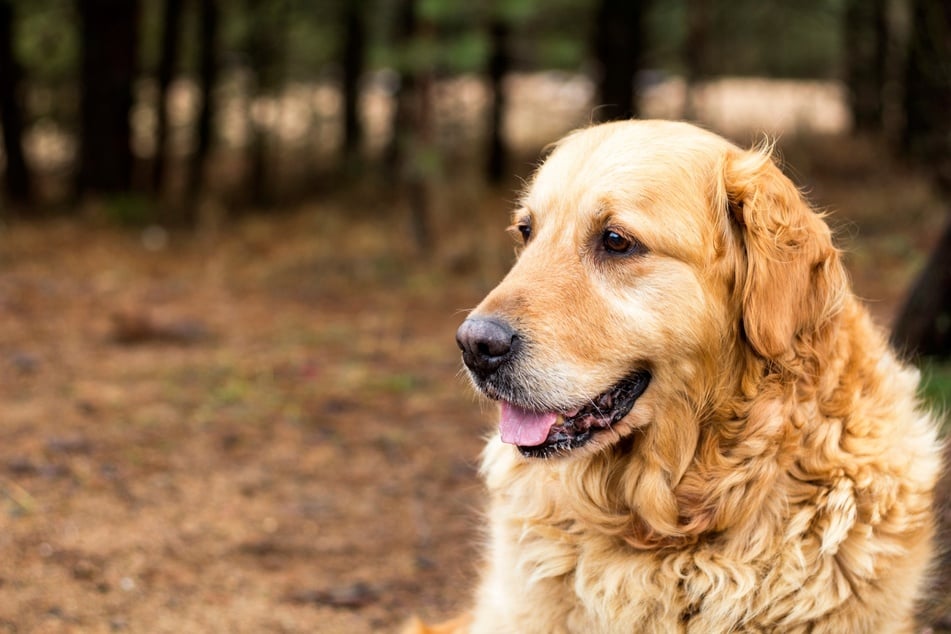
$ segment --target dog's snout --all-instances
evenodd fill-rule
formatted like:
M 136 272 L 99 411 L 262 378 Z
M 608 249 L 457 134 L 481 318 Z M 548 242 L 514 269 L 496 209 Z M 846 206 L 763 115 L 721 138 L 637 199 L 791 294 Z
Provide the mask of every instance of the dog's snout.
M 456 337 L 457 343 L 463 354 L 463 359 L 467 367 L 477 375 L 484 377 L 492 373 L 513 356 L 519 343 L 519 339 L 514 329 L 506 323 L 497 319 L 477 318 L 469 318 L 463 322 L 457 331 Z

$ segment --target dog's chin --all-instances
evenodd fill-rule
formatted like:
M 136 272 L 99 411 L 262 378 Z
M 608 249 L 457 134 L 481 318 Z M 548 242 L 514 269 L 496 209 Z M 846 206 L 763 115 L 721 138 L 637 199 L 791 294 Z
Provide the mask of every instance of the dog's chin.
M 500 429 L 503 442 L 514 445 L 523 456 L 530 458 L 553 458 L 572 454 L 582 447 L 597 446 L 596 441 L 605 435 L 619 437 L 617 426 L 631 412 L 640 396 L 646 391 L 652 376 L 647 370 L 637 370 L 600 394 L 589 398 L 584 405 L 559 409 L 545 409 L 532 405 L 532 399 L 522 397 L 517 390 L 506 389 L 500 390 L 492 384 L 481 385 L 480 389 L 488 396 L 501 402 L 502 414 Z

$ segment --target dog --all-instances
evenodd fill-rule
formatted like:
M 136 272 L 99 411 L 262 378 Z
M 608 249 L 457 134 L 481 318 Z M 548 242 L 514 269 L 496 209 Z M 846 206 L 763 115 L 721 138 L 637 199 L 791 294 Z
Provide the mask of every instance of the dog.
M 559 141 L 530 182 L 510 227 L 521 246 L 514 268 L 462 323 L 456 336 L 468 374 L 479 391 L 500 405 L 499 427 L 484 451 L 481 470 L 490 496 L 486 556 L 471 612 L 432 630 L 416 621 L 414 632 L 528 633 L 913 632 L 916 603 L 926 589 L 933 552 L 933 490 L 942 465 L 937 420 L 917 400 L 918 372 L 900 360 L 851 290 L 831 229 L 772 160 L 770 147 L 743 150 L 715 134 L 680 122 L 624 121 L 584 128 Z

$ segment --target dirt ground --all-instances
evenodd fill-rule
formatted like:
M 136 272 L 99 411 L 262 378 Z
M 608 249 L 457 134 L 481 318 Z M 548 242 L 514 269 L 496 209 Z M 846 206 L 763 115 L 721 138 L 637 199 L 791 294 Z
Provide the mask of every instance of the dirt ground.
M 138 235 L 67 222 L 15 227 L 3 233 L 0 285 L 0 632 L 365 632 L 385 630 L 413 612 L 447 613 L 464 597 L 474 562 L 473 539 L 479 501 L 475 469 L 486 417 L 460 377 L 453 334 L 462 309 L 473 305 L 484 288 L 447 282 L 424 268 L 400 273 L 385 242 L 386 232 L 366 221 L 344 222 L 338 209 L 310 209 L 289 217 L 245 222 L 213 245 L 172 235 L 170 247 L 156 254 L 144 249 Z
M 442 618 L 465 606 L 478 562 L 480 491 L 476 470 L 483 435 L 491 428 L 493 409 L 475 398 L 461 373 L 453 334 L 464 313 L 498 280 L 512 256 L 503 228 L 510 192 L 482 192 L 471 212 L 442 217 L 436 253 L 424 262 L 404 246 L 405 222 L 358 200 L 315 203 L 288 214 L 237 221 L 213 236 L 112 229 L 89 221 L 62 220 L 6 226 L 0 238 L 0 632 L 391 632 L 410 614 Z M 818 139 L 783 151 L 815 201 L 833 209 L 859 292 L 886 323 L 935 237 L 942 217 L 924 182 L 913 174 L 876 161 L 874 148 L 836 139 Z

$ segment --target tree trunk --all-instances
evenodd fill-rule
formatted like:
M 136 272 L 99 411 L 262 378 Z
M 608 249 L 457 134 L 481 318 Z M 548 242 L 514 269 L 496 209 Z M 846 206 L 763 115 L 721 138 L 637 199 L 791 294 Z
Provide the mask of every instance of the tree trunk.
M 949 224 L 926 265 L 913 286 L 893 329 L 891 341 L 897 349 L 911 356 L 925 356 L 941 358 L 951 358 L 951 224 Z
M 283 40 L 286 25 L 287 7 L 286 2 L 270 4 L 264 0 L 246 0 L 246 9 L 251 22 L 248 34 L 247 51 L 253 78 L 249 96 L 249 107 L 255 99 L 267 96 L 278 97 L 281 86 L 280 67 L 284 57 Z M 265 125 L 251 119 L 250 168 L 248 187 L 250 202 L 257 207 L 266 207 L 274 202 L 273 163 L 280 157 L 276 147 L 278 136 L 269 133 Z
M 904 106 L 906 121 L 903 138 L 903 149 L 931 170 L 945 195 L 951 191 L 951 95 L 951 4 L 944 0 L 914 0 L 912 6 L 912 23 L 905 81 Z
M 197 199 L 202 187 L 206 185 L 205 173 L 207 158 L 212 145 L 214 130 L 214 114 L 215 108 L 214 91 L 218 76 L 218 56 L 219 8 L 216 0 L 200 0 L 200 54 L 199 62 L 200 106 L 196 124 L 195 137 L 195 147 L 189 162 L 187 179 L 186 194 L 187 221 L 193 222 Z
M 486 169 L 489 182 L 496 184 L 501 182 L 505 173 L 507 152 L 503 134 L 503 126 L 506 102 L 503 82 L 511 67 L 511 58 L 509 42 L 510 30 L 508 25 L 501 17 L 494 17 L 489 28 L 491 44 L 491 52 L 488 65 L 488 71 L 492 101 L 490 109 L 488 159 Z
M 105 194 L 130 191 L 133 162 L 131 147 L 130 111 L 133 103 L 133 85 L 136 69 L 139 16 L 139 4 L 137 0 L 78 0 L 81 25 L 81 97 L 79 167 L 77 189 L 78 194 L 90 193 Z
M 3 133 L 3 147 L 6 161 L 5 178 L 5 188 L 7 199 L 16 206 L 29 204 L 31 197 L 30 177 L 23 150 L 22 139 L 24 123 L 20 97 L 21 83 L 21 69 L 15 57 L 13 46 L 13 25 L 14 15 L 10 0 L 0 0 L 0 78 L 0 123 Z
M 912 23 L 905 88 L 906 125 L 903 143 L 905 151 L 929 171 L 943 197 L 951 199 L 951 116 L 951 29 L 951 5 L 945 0 L 915 0 L 913 4 Z M 891 341 L 898 347 L 912 354 L 951 358 L 951 222 L 947 228 L 912 290 L 894 328 Z
M 400 185 L 400 191 L 409 208 L 410 229 L 413 242 L 418 252 L 424 256 L 432 250 L 432 191 L 433 169 L 431 158 L 435 150 L 433 123 L 432 84 L 432 70 L 427 61 L 423 61 L 420 65 L 402 69 L 401 81 L 396 97 L 390 144 L 386 152 L 387 171 Z M 417 17 L 415 0 L 400 0 L 395 35 L 396 45 L 405 50 L 415 38 L 431 35 L 432 24 L 420 23 Z
M 888 48 L 888 30 L 886 18 L 887 0 L 848 0 L 844 17 L 845 41 L 846 84 L 848 88 L 849 104 L 853 121 L 853 130 L 857 132 L 880 132 L 883 127 L 883 101 Z
M 435 164 L 431 159 L 435 152 L 435 145 L 433 123 L 433 75 L 431 70 L 420 70 L 414 79 L 411 152 L 407 153 L 406 160 L 410 162 L 405 171 L 407 197 L 410 207 L 412 234 L 418 252 L 424 256 L 430 253 L 433 244 L 432 213 L 432 198 Z
M 179 49 L 183 0 L 165 0 L 163 16 L 160 58 L 157 73 L 158 90 L 157 101 L 157 121 L 151 185 L 153 193 L 160 194 L 164 187 L 169 121 L 168 94 L 170 85 L 174 77 Z
M 410 131 L 412 127 L 412 113 L 415 91 L 415 69 L 405 67 L 400 69 L 400 79 L 393 98 L 395 103 L 390 126 L 390 137 L 384 152 L 384 170 L 390 183 L 396 183 L 400 178 L 400 173 L 404 165 Z M 393 39 L 395 47 L 405 51 L 408 47 L 416 30 L 416 20 L 414 0 L 400 0 Z
M 358 165 L 363 134 L 359 108 L 360 92 L 360 82 L 365 69 L 366 32 L 363 14 L 366 4 L 360 0 L 351 0 L 345 3 L 344 14 L 344 46 L 342 59 L 343 73 L 343 122 L 344 134 L 343 147 L 344 161 L 348 168 L 354 168 Z
M 696 120 L 699 115 L 696 96 L 696 84 L 708 74 L 705 62 L 707 55 L 707 42 L 710 26 L 709 0 L 688 0 L 686 7 L 686 32 L 684 46 L 685 84 L 685 97 L 683 117 L 688 120 Z
M 643 18 L 647 0 L 601 0 L 597 16 L 595 38 L 595 53 L 600 72 L 598 84 L 598 103 L 592 117 L 599 122 L 636 117 L 638 112 L 635 78 L 640 69 L 641 55 L 644 47 Z

